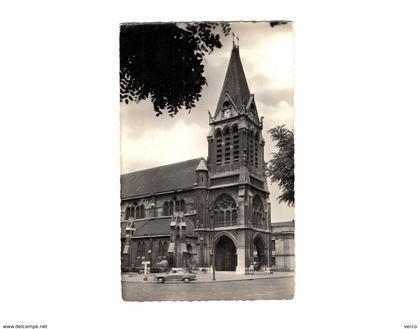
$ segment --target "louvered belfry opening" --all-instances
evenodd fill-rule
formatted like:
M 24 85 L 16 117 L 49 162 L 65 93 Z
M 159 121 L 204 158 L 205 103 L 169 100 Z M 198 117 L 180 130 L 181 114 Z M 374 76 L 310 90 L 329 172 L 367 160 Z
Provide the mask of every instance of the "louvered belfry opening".
M 237 162 L 239 159 L 239 134 L 237 125 L 234 125 L 232 129 L 233 145 L 233 162 Z
M 216 164 L 221 164 L 222 162 L 222 134 L 220 130 L 217 130 L 215 138 L 216 140 Z
M 231 149 L 230 151 L 231 141 L 230 131 L 229 127 L 226 127 L 224 130 L 223 134 L 224 142 L 224 163 L 230 163 L 231 159 Z

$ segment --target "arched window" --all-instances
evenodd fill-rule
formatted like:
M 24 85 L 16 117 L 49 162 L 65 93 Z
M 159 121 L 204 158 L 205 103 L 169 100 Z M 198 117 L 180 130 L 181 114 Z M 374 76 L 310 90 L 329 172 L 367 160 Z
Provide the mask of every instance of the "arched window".
M 146 206 L 142 205 L 140 207 L 140 217 L 138 218 L 144 218 L 146 217 L 145 212 L 145 207 Z
M 184 199 L 180 199 L 182 200 L 177 200 L 175 203 L 175 211 L 185 211 L 185 203 Z
M 214 222 L 215 226 L 232 226 L 232 217 L 231 215 L 234 209 L 236 212 L 236 203 L 234 199 L 228 194 L 224 193 L 217 198 L 214 204 Z
M 254 154 L 255 152 L 254 159 L 254 163 L 256 168 L 258 168 L 258 161 L 259 151 L 258 147 L 259 141 L 259 135 L 257 131 L 255 135 L 254 146 Z
M 173 214 L 173 202 L 171 201 L 165 201 L 163 205 L 163 216 L 169 216 Z
M 223 213 L 216 211 L 214 213 L 214 220 L 215 226 L 223 226 L 224 222 L 223 217 Z
M 254 140 L 253 136 L 254 136 L 252 131 L 249 131 L 248 136 L 248 144 L 249 160 L 250 164 L 254 165 Z
M 227 109 L 231 108 L 231 104 L 230 104 L 229 100 L 225 100 L 223 104 L 223 109 Z
M 125 220 L 129 220 L 130 212 L 130 207 L 126 207 L 125 214 Z
M 225 213 L 225 219 L 226 223 L 231 223 L 231 213 L 228 209 Z
M 130 218 L 135 218 L 135 208 L 132 206 L 131 206 L 127 208 L 126 211 L 127 217 L 127 221 Z
M 162 256 L 161 257 L 165 255 L 166 253 L 166 248 L 165 250 L 166 245 L 166 241 L 161 241 L 159 242 L 158 251 L 158 256 Z
M 168 249 L 168 242 L 166 241 L 163 242 L 162 250 L 163 254 L 162 252 L 162 256 L 166 256 Z
M 164 202 L 163 207 L 163 213 L 162 211 L 163 216 L 168 216 L 169 214 L 169 207 L 168 202 Z
M 141 241 L 142 242 L 139 242 L 137 249 L 137 257 L 145 257 L 146 255 L 146 247 L 145 242 Z
M 137 219 L 141 218 L 140 215 L 140 206 L 136 206 L 135 209 L 135 218 Z
M 256 196 L 253 197 L 252 202 L 253 213 L 252 220 L 252 225 L 255 227 L 262 227 L 262 219 L 264 211 L 263 203 L 262 202 L 260 197 L 256 195 Z
M 221 164 L 222 162 L 222 134 L 220 130 L 217 130 L 215 135 L 216 145 L 216 164 Z
M 165 201 L 163 207 L 163 216 L 170 216 L 173 212 L 173 205 L 171 201 Z
M 237 125 L 234 125 L 232 129 L 233 147 L 233 162 L 235 162 L 239 160 L 239 134 Z
M 223 130 L 224 144 L 224 157 L 225 163 L 230 163 L 231 159 L 231 152 L 230 148 L 231 144 L 231 140 L 230 131 L 229 127 L 225 127 L 224 132 Z
M 235 225 L 237 222 L 237 212 L 234 208 L 234 210 L 232 210 L 232 225 Z

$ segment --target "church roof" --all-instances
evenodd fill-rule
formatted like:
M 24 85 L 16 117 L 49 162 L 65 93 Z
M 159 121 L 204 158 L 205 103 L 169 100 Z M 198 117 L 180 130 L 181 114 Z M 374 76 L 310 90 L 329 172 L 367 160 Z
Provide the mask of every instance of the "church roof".
M 152 168 L 121 175 L 121 198 L 123 199 L 155 193 L 170 191 L 188 188 L 192 188 L 196 182 L 196 175 L 195 171 L 201 160 L 205 161 L 203 157 Z
M 145 221 L 141 221 L 134 224 L 136 229 L 134 236 L 142 236 L 165 235 L 171 235 L 171 230 L 170 225 L 172 218 L 160 218 L 158 219 L 153 219 Z
M 239 110 L 241 109 L 242 105 L 246 105 L 249 99 L 250 95 L 249 89 L 247 83 L 243 67 L 241 61 L 239 53 L 239 46 L 233 46 L 229 63 L 218 104 L 217 109 L 221 106 L 225 98 L 225 94 L 228 93 L 238 109 Z
M 137 221 L 134 222 L 134 226 L 135 230 L 133 236 L 137 237 L 142 236 L 154 236 L 171 235 L 171 230 L 170 225 L 172 218 L 167 217 L 165 218 L 160 218 L 147 220 Z M 121 237 L 125 237 L 126 233 L 125 229 L 128 223 L 125 222 L 121 222 Z

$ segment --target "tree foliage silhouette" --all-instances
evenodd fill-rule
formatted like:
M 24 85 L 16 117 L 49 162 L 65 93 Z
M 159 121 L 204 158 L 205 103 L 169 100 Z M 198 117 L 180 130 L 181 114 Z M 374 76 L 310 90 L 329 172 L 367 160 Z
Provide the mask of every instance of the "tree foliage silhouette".
M 121 25 L 120 30 L 120 101 L 127 104 L 131 101 L 138 102 L 150 97 L 157 117 L 165 111 L 171 116 L 175 116 L 182 107 L 190 111 L 194 106 L 201 96 L 202 87 L 206 82 L 203 61 L 205 55 L 211 53 L 214 48 L 221 48 L 220 34 L 229 35 L 231 26 L 227 23 L 215 23 L 203 22 L 201 23 L 187 23 L 141 24 L 130 23 Z
M 271 179 L 272 183 L 278 183 L 281 190 L 281 194 L 277 199 L 279 203 L 284 202 L 289 206 L 295 206 L 294 187 L 294 182 L 295 178 L 294 173 L 294 132 L 289 130 L 283 124 L 282 126 L 278 126 L 269 130 L 272 139 L 278 149 L 277 153 L 273 153 L 273 158 L 268 162 L 267 171 L 266 169 L 267 174 Z

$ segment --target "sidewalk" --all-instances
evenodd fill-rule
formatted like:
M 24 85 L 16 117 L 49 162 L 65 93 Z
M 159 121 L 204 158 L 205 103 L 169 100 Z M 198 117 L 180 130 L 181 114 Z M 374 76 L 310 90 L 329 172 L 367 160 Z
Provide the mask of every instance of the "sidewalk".
M 295 276 L 295 272 L 277 272 L 271 273 L 257 272 L 252 275 L 237 274 L 234 272 L 216 272 L 216 281 L 213 281 L 213 275 L 211 271 L 207 273 L 196 273 L 196 281 L 191 281 L 191 283 L 197 282 L 205 282 L 209 283 L 216 282 L 224 282 L 244 280 L 272 279 L 274 278 L 291 277 Z M 152 283 L 156 283 L 154 274 L 147 274 L 148 281 L 144 281 L 144 275 L 136 273 L 123 273 L 121 277 L 121 282 L 131 282 Z

